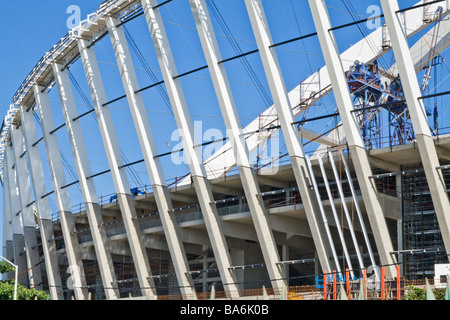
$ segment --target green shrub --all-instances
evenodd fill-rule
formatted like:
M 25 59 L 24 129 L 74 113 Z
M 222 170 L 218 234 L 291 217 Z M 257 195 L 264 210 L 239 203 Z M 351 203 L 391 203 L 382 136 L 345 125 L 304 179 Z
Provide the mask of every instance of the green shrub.
M 445 300 L 445 295 L 446 289 L 444 288 L 439 288 L 441 289 L 437 289 L 433 290 L 433 292 L 435 296 L 436 300 Z
M 42 300 L 50 300 L 50 296 L 43 291 L 41 291 L 34 289 L 28 289 L 19 284 L 17 286 L 17 300 L 36 300 L 34 299 Z M 8 280 L 6 281 L 0 281 L 0 300 L 14 300 L 14 280 Z M 14 267 L 12 267 L 9 263 L 5 262 L 0 262 L 0 274 L 8 273 L 14 271 Z
M 50 296 L 43 291 L 41 291 L 34 289 L 28 289 L 19 284 L 17 286 L 17 299 L 20 300 L 50 300 Z M 14 296 L 14 280 L 9 280 L 4 282 L 0 282 L 0 300 L 13 300 Z
M 413 286 L 415 285 L 411 285 L 406 288 L 406 291 L 404 297 L 403 295 L 403 300 L 426 300 L 426 293 L 424 289 L 415 287 Z
M 2 274 L 12 272 L 14 271 L 14 267 L 9 264 L 10 263 L 4 262 L 0 262 L 0 274 Z
M 406 300 L 426 300 L 426 293 L 425 289 L 421 288 L 414 287 L 414 285 L 411 285 L 406 288 L 406 292 L 403 298 L 401 299 Z M 433 292 L 434 295 L 436 300 L 444 300 L 445 296 L 446 288 L 441 288 L 443 289 L 434 289 Z

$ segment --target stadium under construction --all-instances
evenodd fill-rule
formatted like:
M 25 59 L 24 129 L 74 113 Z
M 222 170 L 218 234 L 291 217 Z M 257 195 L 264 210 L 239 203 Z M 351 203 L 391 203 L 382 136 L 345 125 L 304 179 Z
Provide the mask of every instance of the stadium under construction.
M 53 300 L 156 299 L 197 299 L 210 297 L 211 292 L 224 299 L 243 299 L 268 294 L 275 298 L 294 296 L 304 299 L 326 299 L 326 287 L 346 282 L 350 298 L 349 283 L 357 285 L 370 278 L 381 285 L 429 279 L 436 287 L 449 275 L 450 229 L 450 124 L 447 117 L 450 71 L 446 61 L 450 39 L 449 1 L 403 0 L 354 1 L 346 0 L 241 0 L 229 1 L 199 0 L 108 0 L 71 30 L 39 60 L 15 93 L 2 124 L 0 136 L 0 175 L 3 189 L 3 257 L 17 266 L 19 284 L 48 292 Z M 385 290 L 380 297 L 389 298 Z

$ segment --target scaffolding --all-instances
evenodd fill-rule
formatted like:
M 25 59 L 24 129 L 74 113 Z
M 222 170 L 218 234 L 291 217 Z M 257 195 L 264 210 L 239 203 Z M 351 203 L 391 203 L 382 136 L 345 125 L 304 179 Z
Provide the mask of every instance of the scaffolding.
M 369 149 L 373 149 L 383 147 L 383 113 L 381 112 L 384 108 L 388 113 L 388 136 L 389 146 L 401 145 L 413 142 L 415 137 L 404 97 L 401 81 L 399 76 L 395 77 L 390 83 L 382 83 L 382 78 L 380 74 L 377 59 L 373 63 L 367 64 L 356 60 L 347 74 L 347 78 L 350 90 L 354 98 L 355 109 L 360 110 L 357 114 L 360 124 L 361 132 L 365 145 Z M 428 109 L 426 114 L 430 115 Z
M 404 217 L 403 221 L 404 243 L 404 260 L 405 264 L 404 275 L 410 280 L 422 280 L 426 277 L 434 276 L 434 264 L 447 262 L 444 246 L 439 226 L 427 182 L 423 171 L 419 171 L 414 173 L 410 172 L 403 175 L 403 187 Z M 449 188 L 448 180 L 447 182 L 447 188 Z

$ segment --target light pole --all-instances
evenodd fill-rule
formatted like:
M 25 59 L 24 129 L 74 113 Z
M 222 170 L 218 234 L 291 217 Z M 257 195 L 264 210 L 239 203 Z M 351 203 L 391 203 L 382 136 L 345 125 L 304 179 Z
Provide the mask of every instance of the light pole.
M 0 258 L 4 260 L 13 266 L 15 271 L 15 276 L 14 293 L 14 299 L 12 300 L 17 300 L 17 287 L 18 271 L 18 266 L 12 263 L 12 262 L 5 258 L 1 256 L 0 257 Z

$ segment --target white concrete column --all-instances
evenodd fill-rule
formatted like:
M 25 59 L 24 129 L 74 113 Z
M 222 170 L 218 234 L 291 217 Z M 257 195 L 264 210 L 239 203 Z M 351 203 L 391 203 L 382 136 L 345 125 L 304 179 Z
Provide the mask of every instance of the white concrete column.
M 8 241 L 7 232 L 7 216 L 9 212 L 9 209 L 7 213 L 6 207 L 10 205 L 9 204 L 8 200 L 6 198 L 4 183 L 4 179 L 2 176 L 1 181 L 3 193 L 3 206 L 2 217 L 3 221 L 2 230 L 3 231 L 2 236 L 2 256 L 5 257 L 6 255 L 6 242 Z
M 6 158 L 6 154 L 4 155 L 3 165 L 4 171 L 2 184 L 3 190 L 3 204 L 4 208 L 3 215 L 3 240 L 4 244 L 3 251 L 3 256 L 10 261 L 14 260 L 13 235 L 12 214 L 10 198 L 10 186 L 7 161 Z M 6 274 L 6 279 L 12 279 L 14 276 L 14 272 L 9 272 L 11 273 Z
M 279 266 L 280 258 L 273 234 L 270 225 L 270 218 L 265 207 L 262 197 L 259 196 L 260 190 L 254 171 L 250 164 L 248 148 L 233 96 L 224 65 L 219 63 L 222 59 L 217 41 L 206 3 L 204 0 L 190 0 L 191 7 L 203 49 L 208 65 L 212 80 L 219 103 L 223 117 L 237 163 L 239 173 L 256 231 L 270 279 L 274 288 L 281 289 L 287 285 L 284 269 Z
M 353 109 L 353 103 L 335 39 L 332 31 L 330 31 L 331 25 L 325 0 L 309 1 L 319 40 L 327 67 L 336 101 L 355 169 L 357 179 L 358 179 L 365 206 L 380 259 L 382 265 L 386 265 L 386 277 L 395 277 L 395 258 L 389 253 L 393 252 L 393 247 L 389 232 L 379 199 L 375 183 L 370 177 L 373 174 L 371 168 L 359 128 L 355 115 L 351 112 Z
M 11 214 L 9 198 L 9 183 L 6 179 L 6 174 L 5 174 L 2 182 L 3 194 L 3 235 L 3 239 L 2 256 L 11 261 L 13 259 L 12 250 L 12 229 Z M 6 168 L 6 165 L 3 166 Z
M 7 216 L 9 211 L 9 209 L 7 213 L 6 207 L 9 206 L 8 200 L 6 198 L 4 183 L 4 178 L 2 178 L 1 181 L 3 192 L 3 206 L 2 217 L 3 221 L 2 230 L 3 231 L 2 236 L 2 256 L 6 257 L 6 242 L 8 241 L 7 234 Z
M 110 248 L 110 242 L 103 227 L 103 220 L 93 179 L 86 179 L 92 175 L 80 122 L 72 120 L 77 117 L 77 111 L 74 98 L 69 76 L 67 69 L 62 70 L 62 66 L 55 63 L 52 66 L 60 99 L 73 156 L 83 198 L 85 205 L 90 230 L 93 240 L 96 255 L 105 292 L 105 296 L 109 300 L 120 298 L 120 293 L 117 287 L 117 280 L 111 255 Z
M 24 232 L 23 227 L 21 210 L 19 192 L 16 175 L 14 153 L 11 143 L 8 141 L 5 148 L 5 158 L 6 166 L 3 173 L 7 175 L 7 180 L 9 184 L 10 209 L 11 213 L 13 246 L 13 258 L 11 261 L 18 266 L 18 274 L 22 274 L 26 272 L 27 268 L 27 262 L 25 248 Z M 28 286 L 28 277 L 22 275 L 17 282 L 24 286 Z
M 394 0 L 389 1 L 383 0 L 381 2 L 396 61 L 409 113 L 415 134 L 422 163 L 434 206 L 446 252 L 450 255 L 450 205 L 443 176 L 442 171 L 437 169 L 440 164 L 423 102 L 420 98 L 421 93 L 409 47 L 408 42 L 396 12 L 399 10 L 398 2 Z
M 48 94 L 42 86 L 36 85 L 34 87 L 35 102 L 38 112 L 49 165 L 52 178 L 54 192 L 63 234 L 66 252 L 73 282 L 73 289 L 77 300 L 87 300 L 87 287 L 81 253 L 81 250 L 76 231 L 68 190 L 62 187 L 66 184 L 66 179 L 61 157 L 58 140 L 56 134 L 49 133 L 55 128 L 50 104 Z
M 169 43 L 162 18 L 159 9 L 152 9 L 158 4 L 156 0 L 141 0 L 142 4 L 159 63 L 180 135 L 199 202 L 212 247 L 224 288 L 231 296 L 239 294 L 239 288 L 236 282 L 235 274 L 230 269 L 232 262 L 223 230 L 222 223 L 217 211 L 211 189 L 202 160 L 194 149 L 194 132 L 187 105 L 181 85 L 180 80 L 173 78 L 178 74 Z
M 136 93 L 139 89 L 139 85 L 133 63 L 124 32 L 123 27 L 117 27 L 119 20 L 109 17 L 107 20 L 107 24 L 116 59 L 123 84 L 141 148 L 151 183 L 159 213 L 176 274 L 179 287 L 184 299 L 189 299 L 195 296 L 195 288 L 190 275 L 188 275 L 189 267 L 185 251 L 180 234 L 180 229 L 175 216 L 172 210 L 173 206 L 167 188 L 161 164 L 159 158 L 154 158 L 158 153 L 146 111 L 144 101 L 140 93 Z
M 42 291 L 42 277 L 39 254 L 36 227 L 36 223 L 34 217 L 34 207 L 31 205 L 32 201 L 31 190 L 26 157 L 24 153 L 24 143 L 22 130 L 14 125 L 11 128 L 11 137 L 17 177 L 17 185 L 19 189 L 19 196 L 22 220 L 25 239 L 25 245 L 28 269 L 29 269 L 28 274 L 30 286 Z
M 107 99 L 93 46 L 88 48 L 89 44 L 86 40 L 78 39 L 78 45 L 85 72 L 97 118 L 115 188 L 128 239 L 142 294 L 152 299 L 156 298 L 157 294 L 152 275 L 146 250 L 143 241 L 143 235 L 140 229 L 139 221 L 137 215 L 129 184 L 119 146 L 117 139 L 111 114 L 108 106 L 103 106 L 107 101 Z
M 311 187 L 312 184 L 298 130 L 292 125 L 295 121 L 290 100 L 288 96 L 281 70 L 275 50 L 270 48 L 273 43 L 268 24 L 262 4 L 260 0 L 245 0 L 246 5 L 253 31 L 274 102 L 280 124 L 291 161 L 294 173 L 311 231 L 316 250 L 318 254 L 322 270 L 328 271 L 335 269 L 330 263 L 329 257 L 332 255 L 330 245 L 325 239 L 327 238 L 324 223 L 319 213 L 318 201 Z
M 21 127 L 23 134 L 29 162 L 29 168 L 31 180 L 33 188 L 35 203 L 39 225 L 42 246 L 49 288 L 49 293 L 53 300 L 64 300 L 61 278 L 58 263 L 58 255 L 54 241 L 51 240 L 55 237 L 54 230 L 48 198 L 42 198 L 46 193 L 46 187 L 42 161 L 38 145 L 32 145 L 37 141 L 36 128 L 33 115 L 33 111 L 26 111 L 27 107 L 20 106 Z

